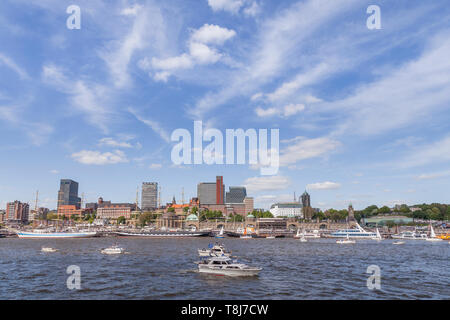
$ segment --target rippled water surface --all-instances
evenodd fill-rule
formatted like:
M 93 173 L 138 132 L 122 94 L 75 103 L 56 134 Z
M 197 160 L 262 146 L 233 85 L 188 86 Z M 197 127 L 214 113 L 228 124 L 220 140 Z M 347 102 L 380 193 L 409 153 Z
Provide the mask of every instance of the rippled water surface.
M 393 245 L 391 240 L 379 242 L 363 240 L 353 245 L 337 245 L 333 239 L 310 240 L 306 244 L 293 239 L 252 239 L 246 240 L 227 238 L 222 241 L 242 262 L 263 268 L 259 277 L 243 278 L 233 278 L 196 273 L 197 248 L 206 248 L 213 238 L 160 239 L 134 238 L 106 238 L 39 240 L 6 238 L 0 240 L 0 299 L 7 299 L 446 299 L 450 299 L 449 243 L 445 241 L 437 243 L 422 241 L 411 241 L 401 245 Z M 66 268 L 70 265 L 78 265 L 81 269 L 81 290 L 69 290 L 66 286 L 67 275 Z M 381 270 L 381 290 L 370 291 L 365 284 L 369 276 L 366 272 L 368 265 L 378 265 Z M 106 256 L 100 253 L 101 249 L 116 243 L 125 248 L 127 253 L 122 255 Z M 43 245 L 59 249 L 57 253 L 43 253 L 39 250 Z

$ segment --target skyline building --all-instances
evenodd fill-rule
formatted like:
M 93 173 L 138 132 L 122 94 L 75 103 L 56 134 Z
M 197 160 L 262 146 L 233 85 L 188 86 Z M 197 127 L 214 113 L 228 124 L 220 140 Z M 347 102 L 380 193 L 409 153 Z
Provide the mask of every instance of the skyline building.
M 310 196 L 307 192 L 306 189 L 305 191 L 301 196 L 301 202 L 304 208 L 305 207 L 311 207 L 311 201 Z
M 61 179 L 60 182 L 60 188 L 58 192 L 58 199 L 57 208 L 58 208 L 63 205 L 73 205 L 78 209 L 80 209 L 81 203 L 81 199 L 78 195 L 78 189 L 79 185 L 78 182 L 74 181 L 70 179 Z
M 141 210 L 145 211 L 146 210 L 152 210 L 157 208 L 158 206 L 158 183 L 156 182 L 143 182 L 142 184 L 141 201 Z
M 225 186 L 223 183 L 223 176 L 216 176 L 216 183 L 210 182 L 204 182 L 198 183 L 197 188 L 197 197 L 201 205 L 223 205 L 225 196 Z
M 23 222 L 27 222 L 29 218 L 29 204 L 27 203 L 23 203 L 17 200 L 16 201 L 7 203 L 5 216 L 5 220 L 12 221 Z
M 226 193 L 226 203 L 243 203 L 247 195 L 246 189 L 245 187 L 241 187 L 233 186 L 234 187 L 229 187 L 229 191 L 227 192 Z

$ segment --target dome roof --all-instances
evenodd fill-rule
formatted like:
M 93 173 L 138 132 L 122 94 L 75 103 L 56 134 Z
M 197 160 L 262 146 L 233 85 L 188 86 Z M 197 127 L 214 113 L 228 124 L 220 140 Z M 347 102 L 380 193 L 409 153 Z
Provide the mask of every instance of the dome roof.
M 198 217 L 194 214 L 189 214 L 191 215 L 187 216 L 186 220 L 191 221 L 198 221 Z
M 246 217 L 249 218 L 255 218 L 255 216 L 251 214 L 250 214 Z

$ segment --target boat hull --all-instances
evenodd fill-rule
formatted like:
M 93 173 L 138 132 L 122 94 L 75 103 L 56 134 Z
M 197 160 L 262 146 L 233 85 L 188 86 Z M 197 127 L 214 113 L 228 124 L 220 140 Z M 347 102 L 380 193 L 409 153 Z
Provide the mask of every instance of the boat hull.
M 49 239 L 70 238 L 86 238 L 95 237 L 97 234 L 97 232 L 83 232 L 69 233 L 59 232 L 53 233 L 45 233 L 23 232 L 18 232 L 17 234 L 19 238 L 32 239 Z
M 134 237 L 166 237 L 170 238 L 189 237 L 198 237 L 209 236 L 209 232 L 189 232 L 185 231 L 187 232 L 160 232 L 140 233 L 118 232 L 117 231 L 117 235 L 121 236 Z
M 199 272 L 202 273 L 218 275 L 227 276 L 257 276 L 261 270 L 260 268 L 250 269 L 238 269 L 234 270 L 226 269 L 228 270 L 219 269 L 203 268 L 199 268 Z

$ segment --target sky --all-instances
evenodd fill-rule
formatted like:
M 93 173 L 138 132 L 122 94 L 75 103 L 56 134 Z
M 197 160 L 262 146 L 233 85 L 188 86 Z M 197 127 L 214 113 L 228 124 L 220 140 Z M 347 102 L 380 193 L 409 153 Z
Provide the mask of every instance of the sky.
M 215 175 L 224 175 L 224 186 L 246 186 L 248 195 L 255 197 L 255 207 L 268 209 L 275 202 L 293 200 L 307 189 L 314 207 L 342 209 L 352 203 L 357 210 L 372 204 L 385 205 L 448 202 L 450 186 L 450 6 L 447 1 L 321 0 L 187 0 L 179 1 L 3 0 L 0 5 L 0 208 L 5 208 L 6 202 L 20 200 L 34 206 L 35 192 L 39 189 L 39 205 L 55 209 L 60 178 L 76 180 L 86 203 L 101 197 L 116 202 L 134 202 L 142 181 L 157 181 L 161 189 L 161 203 L 170 202 L 174 195 L 180 203 L 183 189 L 185 201 L 196 194 L 197 182 L 215 182 Z M 180 128 L 193 132 L 194 121 L 201 121 L 205 127 L 223 132 L 227 129 L 280 129 L 280 167 L 277 175 L 261 175 L 259 167 L 249 164 L 175 165 L 171 158 L 173 131 Z M 369 5 L 380 7 L 381 29 L 368 29 Z M 65 10 L 72 4 L 80 7 L 80 29 L 69 29 L 66 22 L 73 12 Z

